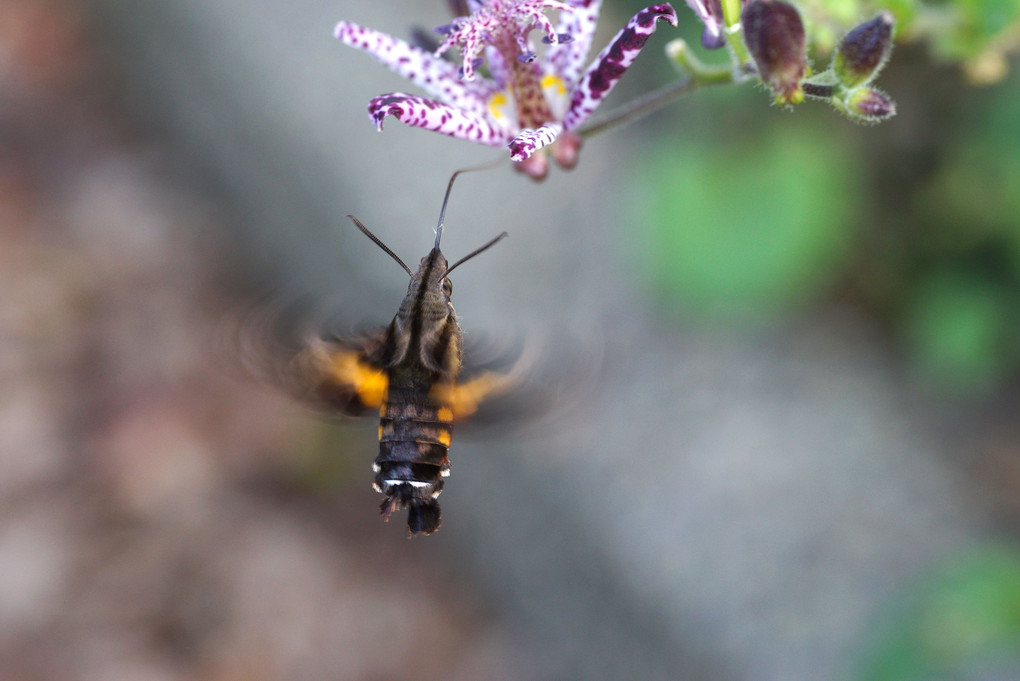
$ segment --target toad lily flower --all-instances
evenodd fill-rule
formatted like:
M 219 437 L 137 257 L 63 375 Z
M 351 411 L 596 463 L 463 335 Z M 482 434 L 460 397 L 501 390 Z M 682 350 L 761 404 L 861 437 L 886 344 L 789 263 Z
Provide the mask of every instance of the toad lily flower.
M 559 165 L 569 168 L 576 163 L 580 140 L 577 132 L 639 54 L 661 18 L 676 27 L 677 16 L 670 4 L 656 4 L 639 11 L 583 72 L 583 66 L 594 32 L 602 0 L 467 0 L 471 13 L 435 30 L 446 37 L 433 54 L 388 35 L 343 20 L 337 24 L 334 35 L 346 44 L 364 51 L 423 90 L 431 97 L 400 93 L 383 94 L 370 100 L 368 111 L 377 128 L 381 130 L 384 118 L 390 114 L 402 123 L 491 146 L 507 146 L 518 169 L 539 180 L 547 173 L 546 146 Z M 548 46 L 541 57 L 532 50 L 529 34 L 535 29 L 541 31 Z M 442 54 L 455 45 L 463 57 L 460 65 L 443 59 Z M 556 26 L 543 13 L 549 9 L 561 11 Z M 487 64 L 487 76 L 478 72 L 482 64 Z

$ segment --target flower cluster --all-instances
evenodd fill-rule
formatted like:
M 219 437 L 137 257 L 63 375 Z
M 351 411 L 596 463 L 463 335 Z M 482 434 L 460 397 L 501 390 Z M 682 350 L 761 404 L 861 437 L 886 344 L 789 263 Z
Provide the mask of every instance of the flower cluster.
M 878 122 L 895 114 L 895 105 L 889 97 L 870 85 L 887 62 L 892 48 L 893 16 L 888 12 L 880 12 L 877 16 L 851 30 L 843 39 L 836 50 L 830 70 L 836 81 L 832 101 L 833 105 L 849 116 L 862 121 Z
M 636 14 L 586 68 L 583 64 L 589 50 L 601 4 L 600 0 L 467 0 L 468 13 L 435 30 L 445 38 L 433 53 L 391 36 L 343 20 L 337 24 L 334 35 L 344 43 L 364 51 L 426 92 L 428 96 L 397 92 L 370 99 L 369 114 L 379 130 L 386 116 L 393 116 L 401 123 L 488 145 L 508 147 L 517 168 L 540 180 L 548 171 L 547 151 L 559 165 L 570 168 L 576 163 L 580 142 L 578 131 L 635 60 L 660 20 L 677 25 L 677 15 L 669 3 L 650 5 Z M 533 31 L 541 33 L 546 47 L 540 59 L 530 36 Z M 444 59 L 444 54 L 455 46 L 460 52 L 460 64 Z M 556 24 L 544 14 L 551 9 L 561 13 Z
M 667 46 L 667 54 L 683 68 L 686 79 L 644 98 L 619 115 L 585 125 L 643 49 L 661 20 L 677 26 L 677 14 L 669 3 L 653 4 L 636 13 L 594 59 L 586 64 L 602 0 L 459 0 L 450 3 L 460 15 L 436 30 L 431 50 L 344 20 L 336 25 L 335 36 L 347 45 L 364 51 L 426 93 L 395 92 L 372 97 L 367 110 L 378 130 L 389 115 L 408 125 L 483 144 L 508 148 L 516 168 L 539 180 L 548 173 L 549 157 L 566 169 L 576 164 L 582 136 L 643 114 L 696 87 L 757 77 L 771 91 L 776 105 L 793 107 L 807 98 L 823 99 L 854 120 L 876 122 L 896 114 L 892 99 L 870 85 L 886 62 L 892 46 L 893 17 L 886 11 L 850 31 L 838 46 L 830 69 L 814 75 L 808 63 L 805 27 L 797 7 L 782 0 L 685 0 L 704 25 L 702 45 L 712 50 L 727 46 L 733 59 L 727 68 L 702 65 L 679 38 Z
M 850 31 L 838 45 L 830 69 L 813 75 L 808 63 L 805 27 L 798 10 L 793 4 L 778 0 L 687 0 L 688 5 L 705 25 L 701 43 L 709 50 L 729 46 L 734 60 L 729 80 L 739 80 L 750 70 L 771 90 L 776 104 L 782 106 L 798 105 L 806 97 L 826 100 L 849 118 L 860 121 L 876 122 L 895 115 L 895 104 L 887 95 L 869 85 L 884 66 L 891 51 L 894 20 L 890 13 L 884 11 Z M 667 46 L 667 53 L 688 71 L 704 67 L 695 61 L 680 39 Z M 706 71 L 700 74 L 703 79 L 714 74 Z

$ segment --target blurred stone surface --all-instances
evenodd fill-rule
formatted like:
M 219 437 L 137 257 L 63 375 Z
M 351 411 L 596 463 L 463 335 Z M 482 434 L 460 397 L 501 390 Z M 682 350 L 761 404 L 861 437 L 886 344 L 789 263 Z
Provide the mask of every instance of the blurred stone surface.
M 0 356 L 25 387 L 5 393 L 0 420 L 17 456 L 6 462 L 0 563 L 24 581 L 0 590 L 0 607 L 17 625 L 0 638 L 9 678 L 375 679 L 414 674 L 423 678 L 603 679 L 612 678 L 807 681 L 838 676 L 883 598 L 930 563 L 981 537 L 982 508 L 945 460 L 948 447 L 874 339 L 852 319 L 823 316 L 737 338 L 718 329 L 680 331 L 660 326 L 627 274 L 626 225 L 615 223 L 616 175 L 635 160 L 615 135 L 588 142 L 577 169 L 536 185 L 505 168 L 458 179 L 447 217 L 444 251 L 455 258 L 505 229 L 512 238 L 457 274 L 455 301 L 469 336 L 541 335 L 552 365 L 590 354 L 590 375 L 543 424 L 455 436 L 443 530 L 427 540 L 403 541 L 401 523 L 379 524 L 368 485 L 372 438 L 351 439 L 341 456 L 358 456 L 333 505 L 316 498 L 263 495 L 246 482 L 287 479 L 306 445 L 283 402 L 223 379 L 200 330 L 216 325 L 215 307 L 200 306 L 220 252 L 180 236 L 217 230 L 240 260 L 260 266 L 281 296 L 310 291 L 351 323 L 388 321 L 405 286 L 402 273 L 342 218 L 353 212 L 409 263 L 425 253 L 449 173 L 497 154 L 388 122 L 385 134 L 374 134 L 364 110 L 369 96 L 405 87 L 402 81 L 330 38 L 334 21 L 343 18 L 396 33 L 444 22 L 443 3 L 94 0 L 84 3 L 131 115 L 174 144 L 169 163 L 193 176 L 195 196 L 221 198 L 239 216 L 224 233 L 184 189 L 171 196 L 148 179 L 145 152 L 100 154 L 39 203 L 57 206 L 57 248 L 24 244 L 45 264 L 17 270 L 24 253 L 6 248 L 0 275 L 41 287 L 30 305 L 5 300 L 0 318 L 11 321 Z M 4 241 L 28 242 L 36 227 L 21 220 Z M 25 323 L 41 306 L 50 332 Z M 624 20 L 606 11 L 602 29 L 606 35 Z M 63 610 L 30 609 L 24 593 Z M 40 515 L 40 494 L 60 501 Z
M 426 544 L 415 562 L 403 561 L 404 537 L 380 534 L 367 484 L 355 494 L 369 532 L 354 522 L 335 530 L 343 505 L 318 501 L 299 478 L 315 425 L 284 397 L 236 379 L 218 341 L 224 319 L 238 302 L 240 264 L 222 241 L 228 216 L 168 170 L 174 153 L 150 134 L 140 134 L 102 94 L 110 86 L 95 54 L 101 39 L 88 33 L 80 6 L 54 0 L 5 1 L 0 34 L 0 382 L 0 677 L 6 681 L 266 679 L 503 678 L 506 645 L 471 589 L 432 579 L 439 570 Z

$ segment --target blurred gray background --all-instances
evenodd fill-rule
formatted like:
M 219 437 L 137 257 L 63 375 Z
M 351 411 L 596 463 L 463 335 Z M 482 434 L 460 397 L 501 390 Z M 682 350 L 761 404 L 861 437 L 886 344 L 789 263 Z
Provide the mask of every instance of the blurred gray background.
M 392 119 L 376 134 L 364 110 L 371 95 L 407 89 L 399 78 L 331 37 L 341 17 L 398 35 L 446 22 L 445 3 L 193 0 L 158 2 L 8 0 L 2 11 L 38 33 L 7 56 L 2 87 L 8 163 L 5 216 L 4 397 L 0 403 L 4 487 L 0 501 L 0 676 L 6 679 L 379 679 L 410 675 L 454 679 L 701 679 L 771 681 L 898 677 L 863 671 L 896 634 L 878 635 L 930 576 L 977 555 L 1014 565 L 1016 479 L 1017 448 L 1008 389 L 985 397 L 933 394 L 915 379 L 881 325 L 835 294 L 745 326 L 711 318 L 665 315 L 644 282 L 630 197 L 650 141 L 722 103 L 716 93 L 701 93 L 635 126 L 586 141 L 578 167 L 536 184 L 505 166 L 459 177 L 448 209 L 443 252 L 456 259 L 505 229 L 511 238 L 456 272 L 454 298 L 466 335 L 535 343 L 555 401 L 546 419 L 455 435 L 441 532 L 407 541 L 401 520 L 379 522 L 368 469 L 375 450 L 371 420 L 324 424 L 268 389 L 236 380 L 210 339 L 254 291 L 284 300 L 311 295 L 319 309 L 352 325 L 388 322 L 407 286 L 402 272 L 343 217 L 355 214 L 411 266 L 430 246 L 443 191 L 453 170 L 494 159 L 501 152 L 405 128 Z M 829 111 L 778 112 L 760 94 L 728 104 L 750 108 L 761 129 L 798 122 L 874 145 L 911 137 L 910 91 L 900 117 L 880 128 L 856 128 Z M 936 678 L 1007 679 L 1020 674 L 1015 651 L 982 648 Z M 616 103 L 671 76 L 660 55 L 671 34 L 661 28 L 615 96 Z M 597 48 L 626 20 L 633 8 L 609 2 L 602 15 Z M 951 641 L 975 629 L 936 617 L 936 639 Z M 994 588 L 1015 599 L 1016 574 L 1007 570 Z M 895 97 L 908 71 L 884 84 Z M 727 134 L 695 126 L 703 141 Z

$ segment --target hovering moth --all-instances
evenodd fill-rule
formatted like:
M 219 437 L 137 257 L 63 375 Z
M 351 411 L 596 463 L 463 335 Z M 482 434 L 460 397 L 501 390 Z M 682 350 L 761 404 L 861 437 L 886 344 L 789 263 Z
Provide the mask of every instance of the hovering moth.
M 462 364 L 462 335 L 451 300 L 452 284 L 449 275 L 458 266 L 486 250 L 508 235 L 504 232 L 450 266 L 440 249 L 446 206 L 457 172 L 451 177 L 441 209 L 433 248 L 421 259 L 416 273 L 356 218 L 348 215 L 357 227 L 406 271 L 410 278 L 407 292 L 391 324 L 357 339 L 316 339 L 298 358 L 301 373 L 309 378 L 317 397 L 345 414 L 355 415 L 369 409 L 379 408 L 379 452 L 374 463 L 374 489 L 384 495 L 380 510 L 386 518 L 394 511 L 406 508 L 409 534 L 431 534 L 441 525 L 441 511 L 437 499 L 450 472 L 449 453 L 454 421 L 474 412 L 482 398 L 507 386 L 508 377 L 488 371 L 462 384 L 458 379 Z

